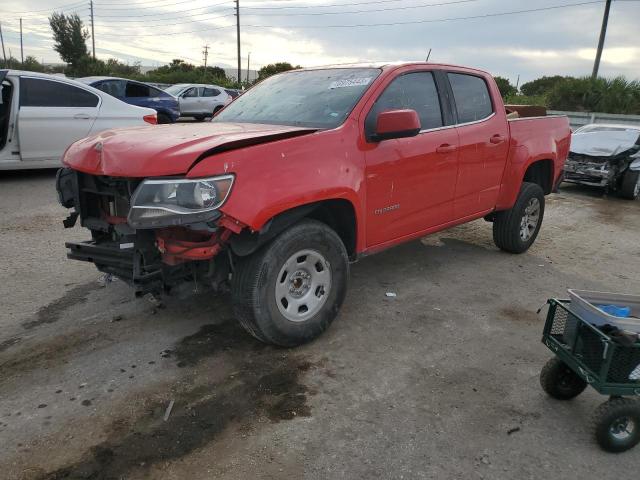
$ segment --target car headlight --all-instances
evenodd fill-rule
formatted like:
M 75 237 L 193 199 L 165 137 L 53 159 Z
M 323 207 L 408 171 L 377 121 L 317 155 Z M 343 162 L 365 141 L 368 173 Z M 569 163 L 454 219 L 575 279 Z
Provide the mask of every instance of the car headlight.
M 132 227 L 140 229 L 173 226 L 210 221 L 218 216 L 216 210 L 223 205 L 232 187 L 234 179 L 233 174 L 213 177 L 197 179 L 160 179 L 144 180 L 136 189 L 131 199 L 131 207 L 128 217 L 128 222 Z

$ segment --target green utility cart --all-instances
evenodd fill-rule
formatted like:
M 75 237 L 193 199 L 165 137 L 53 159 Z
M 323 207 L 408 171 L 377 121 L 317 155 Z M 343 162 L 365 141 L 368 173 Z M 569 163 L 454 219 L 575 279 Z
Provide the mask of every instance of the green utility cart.
M 622 452 L 635 446 L 640 440 L 640 349 L 640 343 L 630 343 L 622 344 L 571 311 L 571 302 L 567 300 L 550 299 L 548 312 L 543 334 L 542 341 L 555 355 L 543 368 L 540 375 L 540 382 L 546 393 L 559 400 L 568 400 L 580 395 L 589 384 L 598 392 L 611 398 L 598 407 L 593 418 L 593 426 L 596 440 L 603 449 L 610 452 Z

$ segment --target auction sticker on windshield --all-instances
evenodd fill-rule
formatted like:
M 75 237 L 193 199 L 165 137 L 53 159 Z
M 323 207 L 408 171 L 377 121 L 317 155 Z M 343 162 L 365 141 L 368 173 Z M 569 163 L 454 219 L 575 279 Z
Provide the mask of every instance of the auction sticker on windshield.
M 330 84 L 329 89 L 349 87 L 358 86 L 364 86 L 369 84 L 372 78 L 370 77 L 365 77 L 361 78 L 356 78 L 339 80 L 335 81 Z

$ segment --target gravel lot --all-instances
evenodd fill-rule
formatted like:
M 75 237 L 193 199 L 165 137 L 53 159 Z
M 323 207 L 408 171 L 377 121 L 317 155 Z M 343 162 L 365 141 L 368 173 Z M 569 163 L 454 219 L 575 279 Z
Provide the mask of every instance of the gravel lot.
M 518 257 L 501 252 L 492 245 L 490 224 L 480 220 L 396 248 L 353 264 L 350 289 L 343 311 L 329 331 L 313 344 L 292 350 L 274 349 L 255 342 L 235 324 L 226 296 L 199 295 L 169 299 L 164 309 L 137 298 L 119 280 L 102 287 L 93 265 L 65 260 L 64 241 L 88 237 L 82 229 L 63 230 L 64 211 L 55 199 L 54 172 L 0 174 L 0 241 L 4 253 L 0 271 L 0 477 L 10 479 L 106 478 L 120 479 L 373 478 L 438 479 L 623 478 L 640 469 L 640 448 L 620 455 L 605 454 L 595 445 L 589 426 L 591 413 L 604 398 L 591 391 L 566 404 L 546 398 L 538 384 L 538 373 L 550 354 L 540 342 L 543 317 L 535 312 L 551 296 L 565 297 L 567 287 L 640 292 L 640 203 L 604 197 L 597 191 L 569 186 L 547 199 L 547 215 L 537 242 L 529 252 Z M 174 404 L 167 421 L 163 418 L 171 400 Z

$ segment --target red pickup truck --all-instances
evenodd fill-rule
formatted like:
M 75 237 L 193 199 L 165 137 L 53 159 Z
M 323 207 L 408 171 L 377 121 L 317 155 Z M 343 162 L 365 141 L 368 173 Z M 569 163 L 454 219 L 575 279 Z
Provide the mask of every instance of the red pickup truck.
M 526 251 L 535 240 L 543 220 L 545 198 L 557 185 L 570 144 L 570 129 L 566 117 L 543 117 L 508 120 L 497 85 L 489 73 L 464 67 L 423 63 L 343 66 L 297 70 L 269 77 L 226 107 L 210 123 L 155 126 L 108 131 L 70 145 L 56 180 L 60 202 L 73 210 L 64 223 L 71 228 L 79 217 L 83 226 L 91 230 L 92 240 L 67 244 L 69 258 L 92 262 L 100 269 L 132 284 L 138 293 L 167 292 L 183 284 L 219 287 L 229 281 L 236 315 L 247 331 L 262 341 L 289 347 L 306 342 L 323 332 L 335 318 L 346 294 L 350 261 L 415 238 L 482 217 L 492 222 L 496 246 L 513 254 Z

